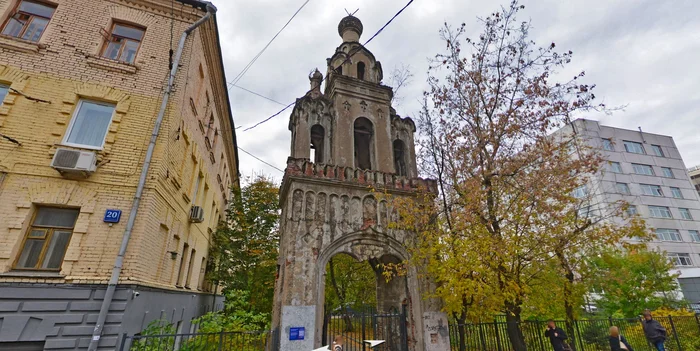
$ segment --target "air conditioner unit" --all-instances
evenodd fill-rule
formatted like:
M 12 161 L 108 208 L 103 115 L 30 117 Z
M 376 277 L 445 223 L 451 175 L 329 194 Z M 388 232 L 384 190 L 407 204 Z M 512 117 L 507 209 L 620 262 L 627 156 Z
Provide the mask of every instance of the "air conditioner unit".
M 190 212 L 190 222 L 195 223 L 199 223 L 203 222 L 204 218 L 204 211 L 202 207 L 198 206 L 192 206 Z
M 69 149 L 62 148 L 57 148 L 50 166 L 61 172 L 65 172 L 69 173 L 73 172 L 82 173 L 93 173 L 96 169 L 96 156 L 95 152 Z

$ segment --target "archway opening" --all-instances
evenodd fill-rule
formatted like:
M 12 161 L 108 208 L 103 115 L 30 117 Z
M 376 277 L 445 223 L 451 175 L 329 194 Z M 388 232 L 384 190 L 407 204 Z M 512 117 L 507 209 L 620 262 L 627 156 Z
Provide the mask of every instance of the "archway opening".
M 359 62 L 357 65 L 357 75 L 358 79 L 363 80 L 365 79 L 365 65 L 363 62 Z
M 355 167 L 362 169 L 372 169 L 373 133 L 373 124 L 369 119 L 362 117 L 355 119 L 354 126 L 354 145 Z
M 310 132 L 310 140 L 311 142 L 310 147 L 311 151 L 311 155 L 310 159 L 315 163 L 324 163 L 324 140 L 325 132 L 324 128 L 320 125 L 316 124 L 317 125 L 312 126 Z
M 393 143 L 394 160 L 395 172 L 400 176 L 407 176 L 406 155 L 405 151 L 406 149 L 405 144 L 401 139 L 396 139 Z

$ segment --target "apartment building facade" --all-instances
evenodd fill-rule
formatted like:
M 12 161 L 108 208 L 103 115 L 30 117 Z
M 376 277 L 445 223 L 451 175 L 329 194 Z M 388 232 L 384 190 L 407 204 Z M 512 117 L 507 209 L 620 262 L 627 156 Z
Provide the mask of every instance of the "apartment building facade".
M 99 339 L 99 349 L 116 349 L 121 333 L 136 334 L 154 319 L 165 319 L 187 333 L 191 320 L 216 307 L 222 300 L 205 280 L 210 235 L 224 215 L 232 186 L 238 186 L 238 165 L 235 133 L 221 56 L 215 8 L 199 0 L 0 0 L 0 350 L 85 349 L 89 345 L 141 179 L 144 185 L 117 288 Z M 147 173 L 141 176 L 160 111 L 164 111 Z M 172 65 L 178 67 L 168 102 L 161 110 Z M 200 25 L 185 36 L 178 66 L 178 43 L 185 31 L 204 18 Z
M 687 170 L 690 177 L 691 181 L 694 186 L 696 191 L 700 194 L 700 165 L 697 165 L 692 167 Z
M 684 297 L 691 303 L 700 302 L 700 200 L 690 179 L 683 161 L 672 137 L 632 130 L 604 126 L 593 120 L 579 119 L 555 133 L 576 133 L 577 138 L 601 152 L 607 162 L 603 171 L 593 176 L 587 190 L 593 193 L 593 202 L 599 206 L 598 210 L 605 211 L 605 204 L 612 204 L 622 200 L 630 204 L 628 214 L 640 215 L 656 235 L 656 239 L 649 244 L 651 248 L 665 251 L 669 258 L 676 266 L 675 272 L 681 273 L 678 280 Z

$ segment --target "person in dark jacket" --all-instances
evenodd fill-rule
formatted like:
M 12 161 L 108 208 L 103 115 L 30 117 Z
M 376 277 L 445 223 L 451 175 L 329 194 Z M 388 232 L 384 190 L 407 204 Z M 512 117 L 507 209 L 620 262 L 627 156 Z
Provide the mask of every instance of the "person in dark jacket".
M 566 345 L 564 340 L 566 340 L 567 336 L 563 329 L 556 327 L 554 320 L 549 320 L 547 328 L 545 332 L 545 337 L 549 338 L 552 345 L 554 351 L 566 351 L 565 345 Z
M 652 318 L 650 311 L 646 310 L 643 314 L 644 319 L 642 323 L 645 335 L 650 344 L 655 347 L 657 351 L 665 351 L 664 344 L 667 336 L 667 332 L 665 328 L 657 321 Z
M 612 326 L 610 329 L 610 335 L 609 340 L 611 348 L 611 351 L 633 351 L 632 348 L 624 337 L 624 336 L 620 335 L 618 327 Z

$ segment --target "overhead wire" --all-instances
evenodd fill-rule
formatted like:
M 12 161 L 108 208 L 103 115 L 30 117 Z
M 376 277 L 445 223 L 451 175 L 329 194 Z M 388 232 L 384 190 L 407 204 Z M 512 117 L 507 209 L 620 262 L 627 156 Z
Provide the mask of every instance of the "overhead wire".
M 291 22 L 304 7 L 308 4 L 310 0 L 306 0 L 277 33 L 273 37 L 262 49 L 244 68 L 237 76 L 233 78 L 231 82 L 229 82 L 229 88 L 237 83 L 247 72 L 250 68 L 265 51 L 271 44 L 279 35 Z
M 368 44 L 375 38 L 395 19 L 410 5 L 414 2 L 414 0 L 410 0 L 405 5 L 376 32 L 366 41 L 362 45 L 355 48 L 352 52 L 348 54 L 345 60 L 340 64 L 341 66 L 347 62 L 364 47 Z M 248 131 L 257 127 L 262 124 L 267 122 L 285 111 L 290 107 L 296 104 L 296 100 L 286 106 L 282 109 L 274 114 L 257 123 L 250 127 L 244 129 L 243 131 Z M 324 82 L 328 77 L 330 75 L 326 75 L 319 84 Z M 337 70 L 338 67 L 334 67 L 333 71 Z
M 235 84 L 232 85 L 232 86 L 247 92 L 272 102 L 280 105 L 285 106 L 285 104 L 268 97 L 240 86 Z
M 238 149 L 243 152 L 247 154 L 255 159 L 272 168 L 280 172 L 284 173 L 285 172 L 281 169 L 267 162 L 251 153 L 247 151 L 239 146 Z

